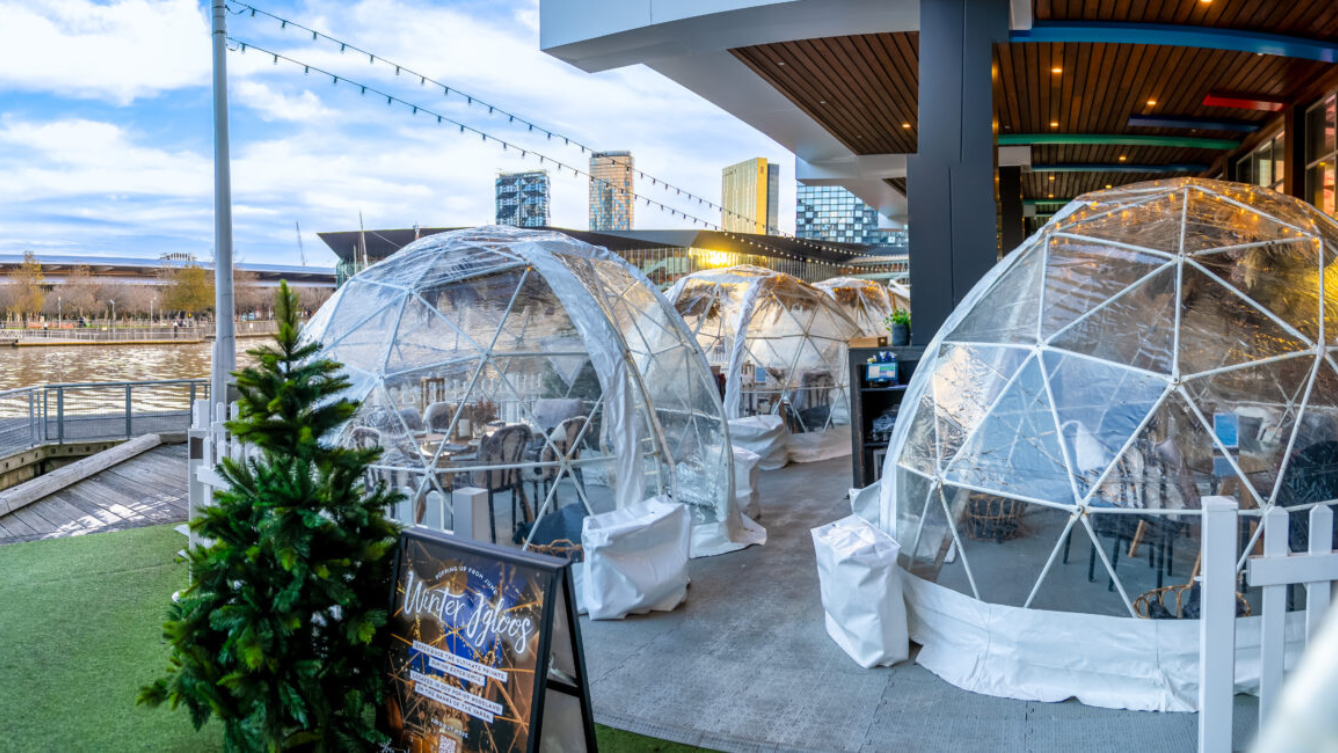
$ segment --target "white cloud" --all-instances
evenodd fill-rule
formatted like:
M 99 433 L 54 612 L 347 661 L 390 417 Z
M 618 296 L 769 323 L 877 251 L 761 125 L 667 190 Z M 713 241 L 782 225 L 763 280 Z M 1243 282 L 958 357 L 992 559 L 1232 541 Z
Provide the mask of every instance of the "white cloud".
M 330 117 L 333 113 L 322 104 L 319 98 L 312 92 L 308 90 L 292 95 L 282 93 L 261 82 L 252 80 L 242 80 L 235 83 L 230 89 L 236 103 L 256 109 L 261 118 L 268 121 L 303 121 Z
M 212 158 L 207 135 L 209 104 L 207 21 L 193 2 L 130 0 L 97 7 L 84 0 L 49 0 L 27 14 L 45 19 L 64 50 L 77 39 L 98 50 L 162 35 L 170 17 L 178 34 L 192 35 L 190 53 L 139 50 L 134 57 L 149 60 L 171 54 L 200 61 L 181 67 L 179 83 L 151 77 L 106 96 L 129 105 L 86 119 L 14 113 L 0 119 L 0 222 L 8 230 L 0 248 L 36 246 L 56 238 L 66 247 L 101 254 L 112 237 L 123 247 L 141 236 L 158 250 L 185 250 L 207 255 L 212 245 Z M 493 221 L 493 181 L 498 170 L 533 169 L 541 165 L 426 118 L 358 95 L 356 89 L 253 53 L 228 55 L 232 96 L 233 196 L 238 252 L 254 260 L 297 261 L 293 222 L 300 222 L 312 263 L 331 263 L 314 232 L 356 228 L 361 210 L 369 228 L 482 224 Z M 475 16 L 450 7 L 397 0 L 367 0 L 349 4 L 326 3 L 282 14 L 333 34 L 602 149 L 631 149 L 638 168 L 716 202 L 722 166 L 758 155 L 784 164 L 782 225 L 793 227 L 793 159 L 783 148 L 672 82 L 642 67 L 588 75 L 539 51 L 534 0 Z M 228 17 L 230 34 L 380 88 L 585 170 L 589 156 L 462 101 L 333 46 L 244 15 Z M 588 180 L 545 166 L 552 176 L 554 225 L 586 228 Z M 25 88 L 73 97 L 93 96 L 77 79 L 50 74 L 41 80 L 24 76 Z M 717 223 L 719 214 L 638 180 L 637 191 Z M 639 203 L 636 210 L 638 228 L 692 226 Z M 16 85 L 4 76 L 8 23 L 0 27 L 0 91 Z M 134 99 L 174 87 L 194 87 L 150 101 Z M 101 19 L 102 29 L 75 20 L 79 10 Z M 147 132 L 135 123 L 192 125 Z M 88 74 L 106 83 L 117 77 L 100 70 Z M 31 58 L 45 63 L 49 54 L 30 50 Z
M 208 20 L 194 0 L 114 0 L 108 4 L 81 0 L 0 0 L 0 90 L 44 92 L 79 98 L 108 100 L 123 104 L 164 91 L 208 83 L 210 71 L 209 32 Z

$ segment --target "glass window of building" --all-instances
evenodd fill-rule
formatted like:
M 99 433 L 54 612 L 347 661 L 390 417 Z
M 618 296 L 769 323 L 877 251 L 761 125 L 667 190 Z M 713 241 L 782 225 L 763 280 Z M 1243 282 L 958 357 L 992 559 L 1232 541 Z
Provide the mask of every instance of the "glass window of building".
M 1285 136 L 1280 133 L 1237 162 L 1237 179 L 1241 182 L 1249 183 L 1282 191 L 1285 174 Z
M 1306 196 L 1308 201 L 1329 215 L 1335 214 L 1335 96 L 1331 95 L 1307 110 L 1306 119 Z

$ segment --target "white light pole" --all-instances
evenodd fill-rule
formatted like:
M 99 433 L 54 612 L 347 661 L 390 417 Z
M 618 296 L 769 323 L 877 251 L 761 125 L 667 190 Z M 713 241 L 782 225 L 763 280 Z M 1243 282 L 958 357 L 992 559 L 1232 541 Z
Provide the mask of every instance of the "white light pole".
M 154 306 L 156 302 L 156 295 L 150 299 L 150 313 L 149 326 L 152 327 L 154 322 Z
M 233 248 L 226 59 L 226 0 L 212 0 L 213 106 L 214 115 L 215 177 L 215 305 L 216 333 L 211 370 L 210 404 L 227 400 L 226 386 L 229 375 L 235 368 L 235 333 L 233 319 L 234 305 L 232 252 Z
M 60 296 L 58 296 L 58 329 L 63 319 L 63 313 L 62 300 Z
M 109 301 L 111 308 L 111 318 L 109 324 L 109 326 L 114 333 L 115 319 L 115 303 L 113 299 Z

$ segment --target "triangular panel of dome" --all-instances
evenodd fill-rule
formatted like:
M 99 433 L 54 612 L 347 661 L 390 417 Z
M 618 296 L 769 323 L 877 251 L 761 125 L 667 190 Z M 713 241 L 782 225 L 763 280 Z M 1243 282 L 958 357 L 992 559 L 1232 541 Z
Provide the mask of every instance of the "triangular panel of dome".
M 1098 511 L 1102 506 L 1132 509 L 1173 510 L 1199 510 L 1202 489 L 1215 489 L 1222 479 L 1235 477 L 1234 471 L 1222 458 L 1209 431 L 1191 410 L 1178 392 L 1172 392 L 1161 404 L 1135 440 L 1113 464 L 1097 489 L 1089 495 L 1089 504 Z
M 309 342 L 323 342 L 327 334 L 328 328 L 332 315 L 340 306 L 340 301 L 348 288 L 347 284 L 336 289 L 333 293 L 320 308 L 301 324 L 301 334 L 304 341 Z
M 329 346 L 393 304 L 398 310 L 400 300 L 407 296 L 406 292 L 398 288 L 353 279 L 345 283 L 337 298 L 332 298 L 322 309 L 330 309 L 321 339 L 322 345 Z
M 1094 542 L 1080 519 L 1074 522 L 1067 536 L 1063 535 L 1074 513 L 1044 506 L 1026 504 L 1023 520 L 1027 536 L 1036 538 L 1029 546 L 1006 547 L 1000 552 L 1009 556 L 994 569 L 980 568 L 999 580 L 1010 605 L 1023 606 L 1030 597 L 1029 608 L 1063 612 L 1093 613 L 1124 617 L 1129 614 L 1118 589 L 1114 588 L 1100 555 L 1093 551 Z M 1129 563 L 1118 549 L 1130 546 L 1127 538 L 1114 539 L 1111 535 L 1125 532 L 1111 529 L 1108 523 L 1136 526 L 1137 520 L 1121 521 L 1117 515 L 1088 518 L 1100 529 L 1096 538 L 1107 560 L 1112 561 L 1124 591 L 1134 597 L 1139 591 L 1130 585 L 1131 576 L 1149 569 L 1135 561 Z M 1045 566 L 1052 555 L 1056 555 L 1047 572 Z
M 944 344 L 936 359 L 932 375 L 932 395 L 935 405 L 937 446 L 941 471 L 951 462 L 969 433 L 978 426 L 1004 389 L 1015 377 L 1030 353 L 1014 348 L 960 344 Z
M 1185 233 L 1184 254 L 1198 253 L 1211 249 L 1272 241 L 1310 240 L 1296 228 L 1280 222 L 1268 215 L 1234 202 L 1226 201 L 1213 193 L 1191 187 L 1189 191 L 1190 199 L 1185 215 Z
M 1289 466 L 1303 457 L 1317 460 L 1328 453 L 1325 448 L 1338 441 L 1338 373 L 1330 359 L 1321 359 L 1308 399 L 1296 425 L 1295 437 L 1292 441 Z M 1323 501 L 1314 495 L 1319 489 L 1297 477 L 1292 471 L 1288 470 L 1275 500 L 1278 504 L 1293 505 L 1308 502 Z M 1310 464 L 1303 464 L 1301 473 L 1312 475 L 1319 471 L 1317 467 L 1306 470 Z M 1328 498 L 1338 498 L 1337 494 Z
M 420 265 L 421 275 L 414 281 L 426 285 L 441 285 L 460 282 L 473 281 L 479 278 L 498 274 L 507 270 L 523 268 L 525 261 L 514 252 L 479 246 L 457 246 L 446 249 L 431 248 L 425 251 L 432 255 L 430 262 Z
M 1324 321 L 1325 338 L 1330 345 L 1338 344 L 1338 239 L 1330 240 L 1326 238 L 1323 247 L 1324 268 L 1322 273 Z
M 966 439 L 955 457 L 948 464 L 944 476 L 947 480 L 1010 497 L 1020 496 L 1063 504 L 1074 504 L 1073 492 L 1055 422 L 1055 415 L 1046 391 L 1045 378 L 1039 362 L 1033 357 L 1022 367 L 1017 376 Z
M 408 294 L 400 294 L 399 300 L 391 302 L 377 309 L 371 315 L 337 338 L 326 339 L 323 355 L 335 361 L 366 365 L 370 369 L 383 371 L 387 353 L 391 343 L 387 334 L 394 331 L 401 312 L 408 299 Z M 342 305 L 348 306 L 351 302 L 346 298 Z
M 1265 362 L 1188 379 L 1183 382 L 1183 389 L 1204 417 L 1218 425 L 1219 434 L 1235 441 L 1230 443 L 1237 462 L 1261 500 L 1269 500 L 1293 430 L 1298 424 L 1298 419 L 1316 359 L 1310 354 Z M 1318 395 L 1319 405 L 1335 398 Z M 1244 497 L 1246 490 L 1240 488 L 1234 496 Z M 1316 387 L 1331 386 L 1329 381 Z
M 1168 388 L 1166 380 L 1110 364 L 1056 352 L 1046 352 L 1043 357 L 1063 441 L 1080 495 L 1084 495 L 1121 451 Z
M 940 466 L 938 461 L 937 440 L 935 429 L 935 409 L 932 395 L 923 395 L 913 406 L 904 404 L 898 413 L 897 420 L 910 421 L 899 462 L 926 475 L 936 475 Z
M 973 307 L 945 338 L 950 342 L 1018 343 L 1034 343 L 1037 335 L 1037 320 L 1043 271 L 1045 235 L 1040 240 L 1014 253 L 1018 255 L 1008 262 L 1009 266 L 981 298 L 981 303 Z
M 508 301 L 499 308 L 492 309 L 493 313 L 504 313 L 496 338 L 491 347 L 493 354 L 497 355 L 515 352 L 555 352 L 560 351 L 581 352 L 593 349 L 593 344 L 586 344 L 563 303 L 544 278 L 532 270 L 524 278 L 512 301 Z M 600 315 L 591 310 L 589 314 Z
M 1315 231 L 1321 214 L 1317 209 L 1307 203 L 1266 188 L 1246 184 L 1223 182 L 1212 182 L 1211 188 L 1199 186 L 1207 191 L 1244 205 L 1266 218 L 1288 225 L 1303 233 L 1311 233 Z
M 1102 240 L 1170 254 L 1179 253 L 1182 227 L 1181 217 L 1184 204 L 1184 190 L 1172 189 L 1164 194 L 1094 215 L 1089 218 L 1058 225 L 1058 232 L 1078 235 L 1094 240 Z
M 899 467 L 896 471 L 898 482 L 898 497 L 896 507 L 896 527 L 898 540 L 906 542 L 900 550 L 908 571 L 921 577 L 934 578 L 942 564 L 953 541 L 952 534 L 937 487 L 932 481 Z
M 1298 239 L 1293 241 L 1281 241 L 1239 249 L 1218 251 L 1197 255 L 1195 261 L 1238 291 L 1257 305 L 1292 325 L 1313 342 L 1318 342 L 1320 316 L 1321 259 L 1319 248 L 1314 239 Z
M 764 293 L 757 301 L 747 325 L 749 338 L 760 338 L 777 339 L 806 337 L 814 314 L 814 309 L 801 309 L 797 311 L 786 305 L 780 299 Z
M 417 297 L 409 297 L 398 323 L 398 330 L 390 340 L 390 351 L 385 368 L 386 374 L 446 364 L 474 357 L 477 353 L 473 345 L 464 339 L 460 331 L 446 320 L 440 313 Z
M 1126 290 L 1057 332 L 1050 341 L 1051 346 L 1121 364 L 1169 375 L 1173 370 L 1175 349 L 1176 267 L 1168 267 Z
M 1179 366 L 1181 374 L 1188 375 L 1311 349 L 1310 345 L 1285 328 L 1248 300 L 1187 262 L 1182 269 L 1181 313 Z
M 1168 259 L 1149 253 L 1121 248 L 1090 240 L 1052 236 L 1049 243 L 1042 308 L 1041 337 L 1047 337 L 1167 264 Z
M 454 428 L 450 424 L 458 418 L 469 418 L 468 411 L 461 412 L 460 406 L 468 400 L 469 386 L 480 369 L 481 359 L 470 358 L 418 370 L 398 373 L 385 378 L 385 383 L 392 389 L 398 389 L 402 395 L 405 389 L 417 395 L 422 412 L 423 431 L 443 434 Z M 455 432 L 462 431 L 464 427 L 454 427 Z

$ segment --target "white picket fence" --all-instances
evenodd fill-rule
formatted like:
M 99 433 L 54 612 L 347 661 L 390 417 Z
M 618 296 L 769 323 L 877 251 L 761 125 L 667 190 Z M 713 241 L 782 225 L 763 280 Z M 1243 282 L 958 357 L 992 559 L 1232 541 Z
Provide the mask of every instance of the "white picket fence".
M 1309 537 L 1307 553 L 1289 554 L 1290 514 L 1278 507 L 1263 514 L 1263 553 L 1246 558 L 1245 583 L 1262 588 L 1259 708 L 1260 730 L 1280 697 L 1285 674 L 1287 595 L 1289 585 L 1306 586 L 1305 634 L 1307 642 L 1314 640 L 1331 603 L 1333 582 L 1338 580 L 1338 554 L 1333 547 L 1333 510 L 1325 504 L 1291 514 L 1308 515 Z M 1236 500 L 1226 497 L 1204 497 L 1203 506 L 1198 749 L 1202 753 L 1226 753 L 1232 750 L 1233 704 L 1236 654 L 1237 554 L 1240 516 Z
M 206 400 L 196 400 L 192 407 L 192 423 L 189 431 L 188 490 L 188 514 L 193 520 L 198 509 L 211 503 L 214 491 L 225 487 L 227 483 L 215 470 L 216 465 L 225 457 L 241 460 L 254 450 L 234 440 L 227 431 L 223 418 L 214 419 L 210 416 L 228 416 L 235 419 L 238 414 L 237 405 L 211 404 Z M 400 490 L 405 497 L 391 512 L 391 517 L 406 525 L 413 524 L 415 502 L 420 499 L 425 511 L 419 524 L 438 530 L 447 530 L 446 522 L 452 519 L 452 509 L 473 514 L 465 520 L 467 529 L 479 516 L 477 510 L 482 509 L 483 519 L 486 523 L 486 491 L 480 496 L 480 490 L 464 488 L 456 490 L 451 501 L 441 492 L 415 490 L 403 474 L 379 472 L 379 476 Z M 190 545 L 196 545 L 196 539 L 191 535 Z

